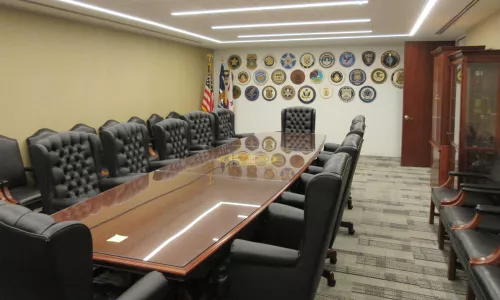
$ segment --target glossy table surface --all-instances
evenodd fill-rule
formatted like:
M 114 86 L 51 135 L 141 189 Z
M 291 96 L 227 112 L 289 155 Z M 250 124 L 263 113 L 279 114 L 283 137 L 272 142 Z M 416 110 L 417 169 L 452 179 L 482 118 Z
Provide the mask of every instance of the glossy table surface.
M 185 159 L 178 163 L 144 175 L 135 180 L 112 189 L 53 215 L 55 221 L 79 220 L 91 228 L 95 260 L 182 276 L 186 275 L 200 263 L 229 240 L 279 196 L 307 167 L 322 149 L 326 136 L 319 134 L 290 134 L 274 132 L 257 134 Z M 113 237 L 122 238 L 115 241 Z

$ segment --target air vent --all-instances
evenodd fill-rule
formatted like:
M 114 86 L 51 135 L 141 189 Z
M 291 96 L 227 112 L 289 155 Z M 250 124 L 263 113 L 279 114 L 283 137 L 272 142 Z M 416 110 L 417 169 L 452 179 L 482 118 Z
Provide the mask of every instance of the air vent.
M 456 22 L 465 14 L 475 5 L 481 0 L 473 0 L 456 15 L 452 18 L 440 29 L 436 32 L 437 35 L 441 35 L 442 34 Z

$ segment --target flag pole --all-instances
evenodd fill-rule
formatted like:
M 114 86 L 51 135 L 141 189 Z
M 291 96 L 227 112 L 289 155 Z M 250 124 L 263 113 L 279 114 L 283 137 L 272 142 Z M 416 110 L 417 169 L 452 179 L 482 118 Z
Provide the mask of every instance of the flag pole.
M 207 54 L 208 62 L 208 72 L 210 75 L 211 80 L 210 85 L 211 92 L 213 93 L 213 59 L 213 53 L 209 53 Z

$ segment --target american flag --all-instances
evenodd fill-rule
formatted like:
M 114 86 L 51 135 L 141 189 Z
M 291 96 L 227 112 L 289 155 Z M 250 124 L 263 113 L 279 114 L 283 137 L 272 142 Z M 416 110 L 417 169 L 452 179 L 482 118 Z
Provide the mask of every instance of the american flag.
M 202 110 L 206 112 L 211 112 L 214 110 L 214 106 L 213 95 L 211 88 L 211 76 L 209 71 L 206 82 L 206 85 L 204 90 L 204 94 L 202 102 Z

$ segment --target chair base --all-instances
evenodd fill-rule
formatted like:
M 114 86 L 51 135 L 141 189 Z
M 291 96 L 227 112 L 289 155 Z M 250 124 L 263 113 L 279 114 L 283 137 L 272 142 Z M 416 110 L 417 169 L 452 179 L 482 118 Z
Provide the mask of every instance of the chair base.
M 330 263 L 334 265 L 337 263 L 337 251 L 332 249 L 328 249 L 327 254 L 327 259 L 328 257 L 330 259 Z
M 335 277 L 333 272 L 325 269 L 324 271 L 323 269 L 322 277 L 326 278 L 327 280 L 327 285 L 330 287 L 335 287 L 336 283 Z
M 453 248 L 451 248 L 449 256 L 448 265 L 448 271 L 447 276 L 448 280 L 453 281 L 456 279 L 456 270 L 457 256 Z
M 342 221 L 340 226 L 348 229 L 348 233 L 349 235 L 353 235 L 355 234 L 354 225 L 352 222 L 346 222 Z

